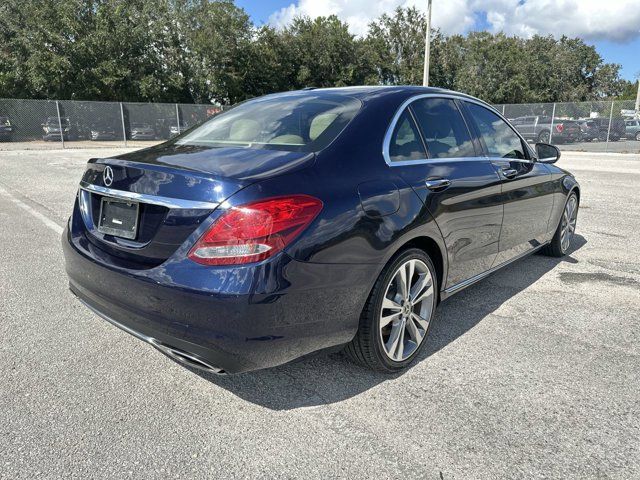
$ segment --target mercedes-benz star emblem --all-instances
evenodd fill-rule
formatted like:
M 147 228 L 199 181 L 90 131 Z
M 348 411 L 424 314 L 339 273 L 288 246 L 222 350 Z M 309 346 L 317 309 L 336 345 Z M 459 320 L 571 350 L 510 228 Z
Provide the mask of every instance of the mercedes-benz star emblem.
M 106 167 L 103 172 L 103 181 L 105 186 L 109 187 L 112 183 L 114 178 L 114 174 L 112 169 L 110 166 L 106 166 Z

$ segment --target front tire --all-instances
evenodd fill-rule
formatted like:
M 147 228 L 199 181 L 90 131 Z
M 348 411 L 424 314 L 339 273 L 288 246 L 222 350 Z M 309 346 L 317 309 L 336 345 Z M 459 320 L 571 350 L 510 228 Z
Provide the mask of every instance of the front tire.
M 575 232 L 579 203 L 576 193 L 572 192 L 566 202 L 560 222 L 552 240 L 542 250 L 543 254 L 554 257 L 561 257 L 565 255 L 569 249 Z
M 412 248 L 397 254 L 385 267 L 378 278 L 361 315 L 359 327 L 355 337 L 347 346 L 345 351 L 354 361 L 374 370 L 391 373 L 405 368 L 414 360 L 425 344 L 436 306 L 438 285 L 435 268 L 430 258 L 423 250 Z

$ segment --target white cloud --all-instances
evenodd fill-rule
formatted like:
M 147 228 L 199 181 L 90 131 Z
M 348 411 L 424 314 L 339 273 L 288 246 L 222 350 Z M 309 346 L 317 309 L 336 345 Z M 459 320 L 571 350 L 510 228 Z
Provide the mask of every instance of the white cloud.
M 622 42 L 629 41 L 640 36 L 640 2 L 636 0 L 528 0 L 523 2 L 516 0 L 507 0 L 485 1 L 475 0 L 472 8 L 485 10 L 492 30 L 527 37 L 536 34 L 551 34 L 555 36 L 567 35 L 573 37 L 579 37 L 589 40 L 600 40 L 604 39 Z
M 604 39 L 623 42 L 640 37 L 640 0 L 433 0 L 433 24 L 447 34 L 462 33 L 474 28 L 476 15 L 485 14 L 490 30 L 495 32 L 503 31 L 509 34 L 527 37 L 537 34 L 551 34 L 557 37 L 564 35 L 581 37 L 587 40 L 599 40 Z M 312 18 L 334 14 L 349 24 L 353 34 L 362 35 L 366 33 L 368 24 L 383 13 L 389 13 L 399 6 L 415 6 L 422 10 L 426 9 L 426 0 L 301 0 L 273 13 L 268 22 L 277 26 L 287 25 L 295 15 L 306 15 Z
M 281 27 L 289 23 L 295 16 L 304 15 L 314 18 L 320 16 L 336 15 L 342 20 L 349 24 L 351 32 L 357 35 L 362 35 L 366 34 L 369 23 L 384 13 L 389 13 L 399 6 L 405 7 L 414 6 L 422 10 L 426 10 L 426 0 L 300 0 L 273 13 L 269 19 L 270 24 Z M 445 33 L 461 33 L 473 26 L 474 18 L 468 0 L 435 0 L 437 8 L 433 8 L 432 22 L 435 27 L 440 27 Z

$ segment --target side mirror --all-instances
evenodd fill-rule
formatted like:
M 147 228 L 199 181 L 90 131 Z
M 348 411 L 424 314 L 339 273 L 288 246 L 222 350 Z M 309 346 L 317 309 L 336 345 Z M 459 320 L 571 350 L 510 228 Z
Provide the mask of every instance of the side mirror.
M 542 143 L 536 143 L 535 147 L 539 162 L 544 163 L 552 164 L 557 162 L 561 158 L 561 153 L 559 149 L 555 146 L 550 144 Z

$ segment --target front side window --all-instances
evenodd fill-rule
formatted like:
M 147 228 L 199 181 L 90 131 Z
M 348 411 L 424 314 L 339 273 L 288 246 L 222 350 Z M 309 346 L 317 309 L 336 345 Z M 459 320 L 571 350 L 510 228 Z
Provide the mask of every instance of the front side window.
M 352 97 L 306 92 L 298 95 L 284 95 L 263 97 L 245 102 L 215 117 L 193 130 L 176 138 L 175 143 L 179 145 L 186 145 L 216 147 L 236 147 L 309 152 L 318 151 L 327 146 L 346 126 L 360 109 L 362 102 Z
M 475 157 L 476 153 L 466 124 L 456 105 L 455 100 L 444 98 L 425 98 L 414 101 L 411 106 L 422 132 L 428 150 L 429 158 L 446 158 Z
M 427 157 L 418 129 L 406 108 L 399 118 L 394 129 L 389 146 L 389 157 L 391 162 L 397 162 L 426 159 Z
M 485 144 L 489 157 L 527 159 L 523 144 L 520 138 L 510 126 L 501 118 L 496 114 L 488 109 L 474 103 L 466 102 L 469 111 L 478 128 L 481 140 Z

